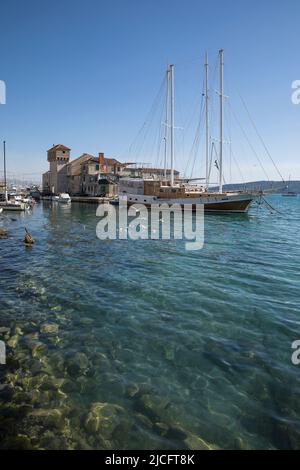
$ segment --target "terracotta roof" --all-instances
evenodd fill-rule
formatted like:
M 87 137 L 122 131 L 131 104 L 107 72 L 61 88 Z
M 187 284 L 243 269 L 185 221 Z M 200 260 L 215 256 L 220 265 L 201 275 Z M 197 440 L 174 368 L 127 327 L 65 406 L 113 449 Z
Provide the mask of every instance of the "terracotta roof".
M 53 147 L 48 150 L 48 152 L 53 150 L 58 151 L 56 150 L 61 150 L 70 151 L 71 149 L 67 147 L 62 144 L 56 144 L 58 145 L 53 145 Z
M 114 158 L 108 158 L 104 157 L 105 164 L 108 165 L 120 165 L 120 162 Z
M 121 163 L 117 160 L 114 158 L 110 158 L 104 157 L 104 164 L 107 165 L 113 166 L 114 165 L 121 165 Z M 91 157 L 90 161 L 91 160 L 95 162 L 95 163 L 99 163 L 99 157 Z

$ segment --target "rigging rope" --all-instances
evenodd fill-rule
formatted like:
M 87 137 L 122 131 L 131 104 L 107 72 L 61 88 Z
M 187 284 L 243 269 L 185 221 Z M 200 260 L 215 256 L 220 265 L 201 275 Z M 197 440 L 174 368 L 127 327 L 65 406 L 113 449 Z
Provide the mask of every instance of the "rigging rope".
M 278 174 L 284 183 L 285 183 L 285 181 L 277 166 L 270 153 L 260 133 L 259 132 L 255 123 L 244 100 L 240 94 L 239 92 L 239 96 L 246 111 L 249 119 L 254 129 L 264 148 L 272 163 Z
M 266 171 L 259 157 L 247 135 L 243 127 L 239 121 L 230 103 L 231 102 L 228 102 L 230 109 L 234 118 L 242 132 L 247 142 L 255 156 L 260 166 L 268 181 L 270 181 L 270 180 Z

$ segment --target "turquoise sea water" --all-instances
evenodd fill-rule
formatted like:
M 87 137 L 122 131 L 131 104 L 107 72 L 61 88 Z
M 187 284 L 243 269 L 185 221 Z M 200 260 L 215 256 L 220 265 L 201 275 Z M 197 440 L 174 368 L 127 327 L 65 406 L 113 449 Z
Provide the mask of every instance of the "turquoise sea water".
M 0 448 L 125 449 L 178 449 L 214 447 L 227 449 L 300 448 L 300 368 L 291 363 L 291 342 L 300 339 L 299 299 L 300 295 L 299 263 L 300 259 L 300 198 L 273 196 L 268 200 L 282 212 L 271 214 L 259 207 L 253 208 L 248 216 L 205 216 L 205 245 L 202 251 L 187 252 L 183 241 L 100 241 L 96 236 L 96 206 L 87 204 L 55 205 L 47 202 L 37 205 L 30 214 L 0 214 L 0 226 L 10 230 L 9 238 L 0 240 L 0 337 L 7 345 L 7 364 L 0 366 Z M 23 246 L 24 226 L 28 227 L 37 241 L 31 249 Z

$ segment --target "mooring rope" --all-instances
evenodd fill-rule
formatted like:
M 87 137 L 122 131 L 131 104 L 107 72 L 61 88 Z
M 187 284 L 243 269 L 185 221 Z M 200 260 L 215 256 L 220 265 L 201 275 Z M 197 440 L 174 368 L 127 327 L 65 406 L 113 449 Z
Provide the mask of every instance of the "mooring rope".
M 285 215 L 284 214 L 274 207 L 262 196 L 261 195 L 259 203 L 257 200 L 257 204 L 260 205 L 264 204 L 265 205 L 267 209 L 269 209 L 271 213 L 275 212 L 281 215 Z

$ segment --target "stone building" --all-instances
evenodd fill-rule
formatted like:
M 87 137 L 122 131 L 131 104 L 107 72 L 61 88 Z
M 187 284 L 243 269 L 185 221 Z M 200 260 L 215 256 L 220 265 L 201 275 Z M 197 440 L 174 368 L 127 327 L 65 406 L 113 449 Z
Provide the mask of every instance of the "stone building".
M 164 170 L 159 168 L 153 168 L 139 167 L 135 164 L 129 163 L 122 163 L 114 158 L 106 158 L 103 153 L 99 153 L 97 157 L 85 153 L 70 162 L 70 155 L 71 149 L 61 144 L 57 144 L 47 151 L 47 159 L 49 163 L 49 170 L 43 174 L 43 194 L 48 195 L 66 192 L 73 196 L 87 196 L 94 197 L 115 196 L 118 192 L 118 181 L 120 177 L 134 177 L 146 179 L 158 179 L 162 178 L 164 174 Z M 167 177 L 170 177 L 171 170 L 167 168 Z M 179 172 L 175 170 L 175 178 L 179 178 Z
M 103 153 L 99 153 L 98 157 L 88 154 L 84 154 L 74 160 L 70 161 L 70 149 L 62 144 L 57 144 L 47 151 L 47 159 L 49 163 L 49 170 L 43 174 L 43 194 L 48 195 L 66 192 L 73 196 L 77 195 L 96 196 L 114 196 L 117 192 L 117 180 L 119 175 L 122 171 L 124 165 L 114 158 L 106 158 Z
M 69 162 L 71 149 L 61 144 L 59 144 L 54 146 L 47 151 L 47 160 L 49 163 L 49 171 L 43 174 L 43 192 L 56 194 L 60 192 L 64 192 L 67 183 L 65 166 Z
M 117 193 L 117 182 L 122 170 L 122 164 L 115 159 L 109 158 L 105 158 L 103 153 L 99 153 L 98 158 L 92 156 L 83 163 L 81 167 L 82 189 L 82 194 L 89 196 L 115 196 Z

